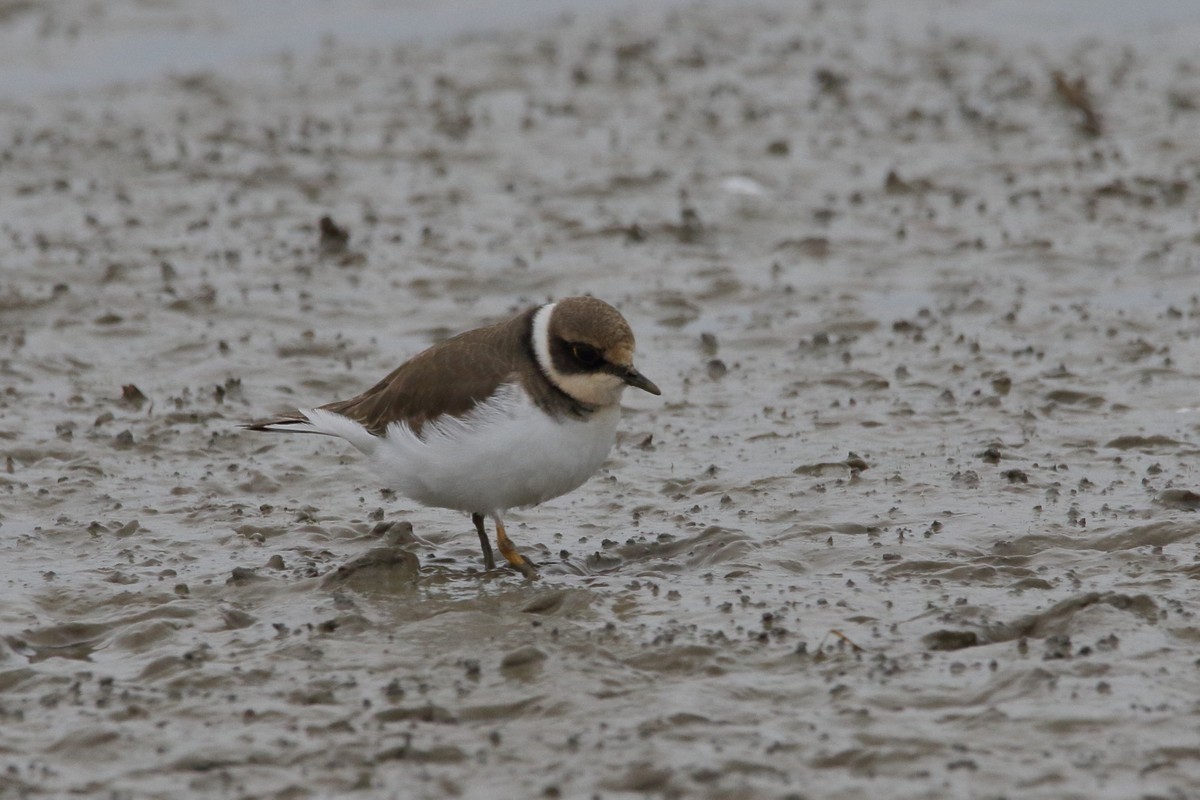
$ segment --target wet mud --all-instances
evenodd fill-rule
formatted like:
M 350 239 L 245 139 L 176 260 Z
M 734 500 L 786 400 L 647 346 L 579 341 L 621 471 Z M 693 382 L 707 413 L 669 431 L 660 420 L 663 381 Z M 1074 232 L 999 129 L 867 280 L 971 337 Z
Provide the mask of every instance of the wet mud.
M 540 22 L 526 30 L 384 45 L 328 40 L 317 49 L 86 90 L 6 95 L 0 113 L 0 797 L 276 797 L 1124 798 L 1193 796 L 1200 777 L 1196 732 L 1200 413 L 1200 223 L 1200 57 L 1171 38 L 1113 33 L 1045 44 L 894 20 L 892 4 L 682 6 Z M 577 493 L 511 516 L 509 534 L 543 569 L 534 583 L 506 569 L 484 572 L 469 517 L 411 505 L 379 487 L 350 448 L 326 439 L 255 436 L 237 425 L 277 409 L 353 395 L 430 343 L 545 300 L 589 292 L 619 305 L 639 336 L 639 363 L 664 396 L 629 395 L 618 444 L 604 469 Z M 0 6 L 3 35 L 88 36 L 42 7 Z

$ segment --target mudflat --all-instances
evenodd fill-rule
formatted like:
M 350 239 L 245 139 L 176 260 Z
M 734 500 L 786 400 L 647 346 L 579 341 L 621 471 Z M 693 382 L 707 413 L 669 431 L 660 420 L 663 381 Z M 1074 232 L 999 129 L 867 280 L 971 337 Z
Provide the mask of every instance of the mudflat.
M 1196 735 L 1200 413 L 1200 64 L 1186 13 L 1169 25 L 1051 35 L 994 3 L 905 2 L 676 5 L 538 17 L 526 26 L 415 40 L 382 32 L 117 79 L 76 75 L 74 86 L 0 83 L 0 628 L 0 797 L 272 797 L 1107 798 L 1191 796 L 1200 780 Z M 542 568 L 535 583 L 505 569 L 484 573 L 468 516 L 410 505 L 375 484 L 352 448 L 331 439 L 248 434 L 238 424 L 280 409 L 350 397 L 432 342 L 551 299 L 586 292 L 618 305 L 639 337 L 639 367 L 663 389 L 662 399 L 629 392 L 619 442 L 603 471 L 574 494 L 510 517 L 509 534 Z M 0 3 L 6 70 L 117 34 L 224 30 L 196 8 L 116 2 L 94 19 L 68 3 Z

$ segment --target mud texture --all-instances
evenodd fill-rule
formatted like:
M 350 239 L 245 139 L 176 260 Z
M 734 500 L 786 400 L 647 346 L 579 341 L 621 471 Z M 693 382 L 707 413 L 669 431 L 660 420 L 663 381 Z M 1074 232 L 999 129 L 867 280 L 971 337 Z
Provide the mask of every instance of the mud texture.
M 1199 709 L 1200 443 L 1200 54 L 1169 36 L 1114 33 L 1047 44 L 938 27 L 939 2 L 690 6 L 538 22 L 525 30 L 385 45 L 331 39 L 318 48 L 75 91 L 11 92 L 0 106 L 0 797 L 192 797 L 1185 798 L 1200 785 Z M 664 398 L 630 394 L 620 440 L 606 468 L 576 494 L 512 516 L 510 535 L 544 568 L 534 584 L 505 569 L 484 574 L 469 518 L 391 497 L 341 442 L 245 434 L 238 424 L 277 409 L 350 395 L 437 339 L 554 297 L 589 292 L 619 305 L 639 335 L 640 364 Z M 72 4 L 0 3 L 3 35 L 88 39 L 91 23 L 69 24 Z M 135 28 L 152 4 L 119 4 L 115 25 Z

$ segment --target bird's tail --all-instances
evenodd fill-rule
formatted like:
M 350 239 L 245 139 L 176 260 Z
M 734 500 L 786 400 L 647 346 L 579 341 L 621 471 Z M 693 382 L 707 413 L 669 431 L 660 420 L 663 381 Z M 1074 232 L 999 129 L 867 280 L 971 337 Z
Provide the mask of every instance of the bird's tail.
M 277 416 L 272 418 L 243 425 L 244 429 L 253 431 L 316 434 L 336 437 L 344 439 L 361 451 L 369 454 L 375 449 L 378 439 L 359 423 L 341 414 L 319 408 L 317 409 L 302 409 Z
M 309 433 L 328 435 L 333 435 L 317 428 L 310 420 L 307 415 L 300 411 L 294 411 L 280 414 L 272 418 L 249 423 L 239 426 L 246 430 L 265 432 Z

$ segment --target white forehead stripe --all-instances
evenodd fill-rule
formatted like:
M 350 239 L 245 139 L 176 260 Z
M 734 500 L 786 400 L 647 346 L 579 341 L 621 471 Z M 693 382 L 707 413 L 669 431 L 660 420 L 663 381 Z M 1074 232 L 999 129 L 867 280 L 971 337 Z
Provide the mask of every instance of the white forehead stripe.
M 537 310 L 533 318 L 532 331 L 533 347 L 537 362 L 545 374 L 556 384 L 560 383 L 561 376 L 554 366 L 550 349 L 549 332 L 551 317 L 557 303 L 548 303 Z

